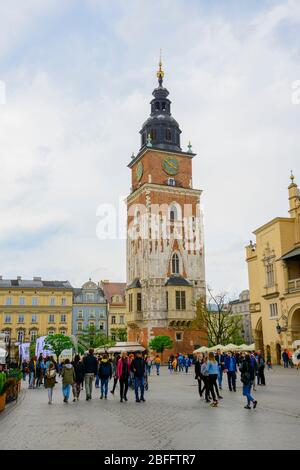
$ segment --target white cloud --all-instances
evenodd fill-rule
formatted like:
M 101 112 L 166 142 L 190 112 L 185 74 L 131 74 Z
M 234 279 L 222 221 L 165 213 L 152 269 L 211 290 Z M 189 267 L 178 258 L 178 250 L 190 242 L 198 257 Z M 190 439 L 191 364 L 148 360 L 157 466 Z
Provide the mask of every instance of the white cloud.
M 6 73 L 9 81 L 7 105 L 0 107 L 1 197 L 0 240 L 8 240 L 18 228 L 24 239 L 51 227 L 49 238 L 43 236 L 34 246 L 0 250 L 0 258 L 3 274 L 16 275 L 20 273 L 66 278 L 75 283 L 83 282 L 92 272 L 95 278 L 125 279 L 125 245 L 123 241 L 100 242 L 96 237 L 96 209 L 101 202 L 118 203 L 119 195 L 126 195 L 130 187 L 130 173 L 127 166 L 132 151 L 137 151 L 139 146 L 138 130 L 149 112 L 149 103 L 155 83 L 155 59 L 161 46 L 164 51 L 166 74 L 165 82 L 173 102 L 173 113 L 183 129 L 183 148 L 190 139 L 198 155 L 194 160 L 194 186 L 204 189 L 206 260 L 207 281 L 216 289 L 237 292 L 247 286 L 247 275 L 243 247 L 256 227 L 275 216 L 287 214 L 287 190 L 289 170 L 293 167 L 297 177 L 298 159 L 299 107 L 291 104 L 292 82 L 300 77 L 297 44 L 290 50 L 278 28 L 284 22 L 286 27 L 300 21 L 299 7 L 296 2 L 282 2 L 255 15 L 244 16 L 238 24 L 217 12 L 205 14 L 205 4 L 192 4 L 192 14 L 187 15 L 185 2 L 132 2 L 130 8 L 125 8 L 125 2 L 117 2 L 114 17 L 111 13 L 112 5 L 91 1 L 87 3 L 108 29 L 88 36 L 83 30 L 68 31 L 73 25 L 66 24 L 65 40 L 61 44 L 61 57 L 56 57 L 58 45 L 42 44 L 48 53 L 41 62 L 32 62 L 33 52 Z M 44 12 L 55 4 L 49 0 L 44 10 L 31 1 L 31 17 L 17 18 L 13 44 L 9 43 L 9 27 L 0 33 L 1 50 L 9 55 L 35 22 L 48 23 Z M 154 18 L 157 6 L 161 14 Z

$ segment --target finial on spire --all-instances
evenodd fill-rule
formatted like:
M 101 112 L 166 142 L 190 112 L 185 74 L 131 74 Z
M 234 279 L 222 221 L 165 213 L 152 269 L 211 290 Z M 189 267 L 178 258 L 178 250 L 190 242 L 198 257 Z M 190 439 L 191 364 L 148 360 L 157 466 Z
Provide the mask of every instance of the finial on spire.
M 192 145 L 190 141 L 189 140 L 188 149 L 188 153 L 192 153 Z
M 147 139 L 147 147 L 152 147 L 152 141 L 150 133 L 149 132 Z
M 293 185 L 294 183 L 294 178 L 295 178 L 292 169 L 291 172 L 290 178 L 292 182 Z
M 164 75 L 164 71 L 162 69 L 162 51 L 160 48 L 160 53 L 159 68 L 157 72 L 158 82 L 159 82 L 159 86 L 162 86 Z

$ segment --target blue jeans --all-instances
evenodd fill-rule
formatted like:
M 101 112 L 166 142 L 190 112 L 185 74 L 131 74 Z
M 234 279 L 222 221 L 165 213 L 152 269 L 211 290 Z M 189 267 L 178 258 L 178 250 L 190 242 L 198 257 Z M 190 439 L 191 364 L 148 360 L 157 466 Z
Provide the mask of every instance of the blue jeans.
M 95 386 L 97 388 L 99 388 L 99 383 L 100 379 L 98 374 L 96 375 Z
M 63 395 L 66 400 L 69 400 L 70 395 L 71 385 L 69 384 L 67 384 L 62 386 Z
M 144 399 L 144 377 L 136 377 L 134 378 L 135 392 L 136 400 L 138 400 L 139 398 L 139 394 L 138 392 L 140 387 L 141 393 L 140 399 Z
M 251 395 L 251 388 L 252 384 L 251 382 L 248 384 L 243 384 L 243 397 L 244 395 L 247 399 L 247 403 L 250 407 L 250 402 L 253 402 L 254 400 L 254 399 Z
M 101 396 L 103 396 L 107 397 L 108 391 L 108 385 L 109 379 L 107 378 L 101 378 Z
M 151 364 L 149 365 L 147 365 L 147 372 L 149 376 L 151 373 Z
M 219 366 L 218 381 L 219 387 L 223 387 L 222 386 L 223 372 L 222 367 L 223 366 Z
M 289 366 L 289 362 L 288 361 L 284 361 L 284 368 L 288 368 Z
M 29 375 L 29 387 L 33 387 L 34 385 L 34 372 L 30 372 Z
M 158 376 L 160 372 L 160 364 L 156 364 L 156 370 Z

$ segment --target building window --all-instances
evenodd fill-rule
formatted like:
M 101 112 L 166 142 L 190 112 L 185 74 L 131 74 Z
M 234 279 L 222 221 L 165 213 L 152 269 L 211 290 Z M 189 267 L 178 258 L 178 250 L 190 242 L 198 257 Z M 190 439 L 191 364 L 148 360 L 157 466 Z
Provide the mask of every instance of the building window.
M 174 178 L 168 178 L 168 185 L 171 186 L 176 186 L 176 182 Z
M 133 294 L 129 294 L 129 312 L 132 312 L 133 308 L 132 295 Z
M 22 330 L 18 331 L 17 336 L 17 341 L 21 343 L 24 341 L 24 332 L 25 331 Z
M 89 318 L 94 319 L 95 319 L 95 311 L 94 310 L 90 310 L 89 313 Z
M 122 315 L 120 315 L 120 319 L 119 323 L 122 325 L 124 325 L 124 316 Z
M 8 296 L 10 297 L 6 297 L 6 305 L 12 305 L 12 297 Z
M 150 134 L 152 142 L 154 140 L 156 140 L 157 136 L 157 134 L 156 129 L 152 129 Z
M 177 253 L 174 253 L 172 257 L 172 274 L 179 274 L 179 257 Z
M 32 305 L 34 306 L 38 305 L 38 298 L 36 297 L 32 297 Z
M 9 330 L 5 330 L 4 332 L 5 336 L 5 339 L 4 340 L 6 344 L 9 343 L 10 339 L 10 332 Z
M 89 326 L 90 328 L 94 328 L 95 326 L 95 322 L 93 321 L 89 321 Z
M 54 314 L 50 314 L 48 318 L 48 322 L 50 323 L 54 323 L 55 321 L 55 315 Z
M 159 102 L 155 102 L 155 109 L 158 110 L 160 109 L 160 103 Z
M 279 316 L 278 315 L 278 308 L 277 303 L 272 303 L 274 304 L 270 304 L 270 316 L 271 318 Z
M 166 102 L 162 102 L 162 110 L 165 111 L 166 111 Z
M 116 333 L 112 332 L 111 335 L 111 339 L 114 341 L 116 341 Z
M 116 316 L 112 316 L 111 319 L 111 324 L 116 324 Z
M 274 286 L 275 281 L 274 274 L 274 264 L 272 263 L 268 263 L 266 267 L 267 281 L 267 287 L 271 287 Z
M 61 299 L 61 305 L 64 306 L 66 305 L 66 299 L 67 298 L 63 297 Z
M 55 305 L 55 297 L 51 297 L 50 300 L 50 305 L 53 306 Z
M 178 209 L 176 205 L 174 204 L 172 204 L 170 208 L 169 217 L 170 221 L 173 222 L 177 220 L 178 220 Z
M 100 330 L 104 330 L 104 324 L 101 322 L 99 326 L 100 328 Z
M 176 143 L 178 146 L 180 142 L 179 135 L 180 134 L 176 133 Z
M 30 333 L 30 342 L 34 342 L 36 340 L 37 336 L 37 331 L 35 330 L 31 330 Z
M 19 300 L 19 305 L 25 305 L 25 297 L 20 297 Z
M 142 311 L 142 295 L 141 293 L 137 293 L 137 311 L 140 312 Z
M 77 325 L 77 331 L 82 331 L 83 327 L 82 329 L 82 324 L 80 321 Z
M 5 318 L 5 323 L 11 323 L 11 316 L 10 315 L 6 315 Z
M 49 335 L 52 335 L 56 332 L 52 329 L 50 329 L 48 332 Z
M 24 323 L 24 315 L 19 315 L 18 319 L 18 323 Z
M 181 332 L 177 332 L 176 331 L 175 336 L 176 341 L 182 341 L 183 339 L 183 333 Z
M 66 316 L 67 315 L 63 314 L 61 316 L 61 323 L 66 323 Z
M 87 302 L 93 302 L 95 301 L 95 297 L 94 293 L 86 293 L 86 298 Z
M 165 138 L 167 141 L 171 141 L 172 140 L 172 136 L 171 131 L 168 127 L 165 131 Z
M 60 334 L 65 335 L 66 335 L 66 330 L 60 330 Z
M 31 318 L 31 323 L 37 323 L 37 315 L 35 314 L 33 314 Z
M 185 310 L 186 308 L 186 298 L 185 291 L 176 291 L 176 310 Z
M 76 318 L 80 319 L 83 319 L 83 312 L 84 311 L 80 310 L 78 312 L 78 317 Z

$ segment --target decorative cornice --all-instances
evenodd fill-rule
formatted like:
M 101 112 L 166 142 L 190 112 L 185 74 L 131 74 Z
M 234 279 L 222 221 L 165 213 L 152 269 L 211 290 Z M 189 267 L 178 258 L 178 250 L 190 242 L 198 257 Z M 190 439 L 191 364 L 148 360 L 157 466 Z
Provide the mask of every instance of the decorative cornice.
M 160 185 L 161 184 L 149 183 L 145 183 L 137 189 L 126 198 L 126 201 L 129 202 L 133 200 L 134 198 L 139 196 L 142 192 L 147 190 L 148 189 L 149 189 L 155 192 L 162 192 L 182 194 L 194 196 L 199 196 L 201 195 L 203 191 L 201 190 L 194 189 L 190 188 L 184 188 L 176 186 Z

